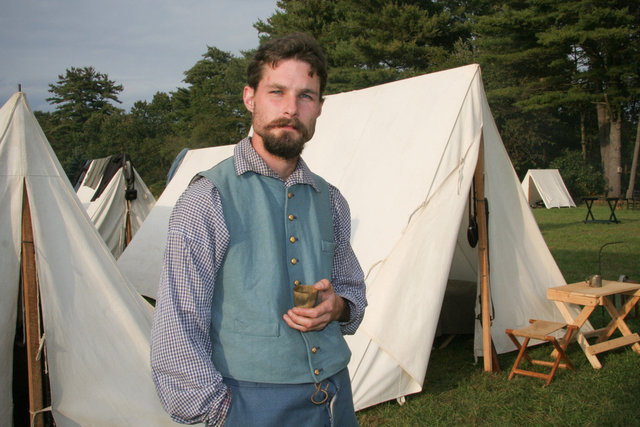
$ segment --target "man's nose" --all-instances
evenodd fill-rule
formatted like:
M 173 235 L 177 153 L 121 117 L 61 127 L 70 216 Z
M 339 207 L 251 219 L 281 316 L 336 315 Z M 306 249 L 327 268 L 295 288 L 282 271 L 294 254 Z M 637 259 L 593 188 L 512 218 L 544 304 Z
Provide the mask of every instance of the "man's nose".
M 298 97 L 293 94 L 286 96 L 284 100 L 284 114 L 290 117 L 294 117 L 297 116 L 298 112 Z

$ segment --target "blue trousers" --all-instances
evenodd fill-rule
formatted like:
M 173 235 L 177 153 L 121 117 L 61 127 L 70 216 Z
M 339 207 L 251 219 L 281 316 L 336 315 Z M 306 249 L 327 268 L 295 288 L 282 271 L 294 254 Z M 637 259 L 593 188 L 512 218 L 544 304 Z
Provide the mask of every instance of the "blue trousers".
M 246 426 L 257 427 L 311 426 L 334 427 L 357 427 L 358 423 L 355 415 L 350 380 L 347 368 L 341 371 L 328 379 L 318 384 L 268 384 L 239 381 L 224 377 L 224 382 L 230 389 L 232 394 L 231 405 L 226 418 L 225 427 Z

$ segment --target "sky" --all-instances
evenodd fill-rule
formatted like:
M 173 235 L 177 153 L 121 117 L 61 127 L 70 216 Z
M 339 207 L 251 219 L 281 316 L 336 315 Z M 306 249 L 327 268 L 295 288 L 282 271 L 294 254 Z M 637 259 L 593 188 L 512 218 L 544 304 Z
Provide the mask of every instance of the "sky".
M 191 68 L 211 46 L 239 56 L 241 51 L 256 48 L 258 44 L 258 33 L 252 25 L 260 19 L 265 20 L 277 11 L 276 0 L 0 0 L 0 107 L 18 90 L 20 83 L 32 110 L 51 111 L 56 107 L 47 102 L 49 84 L 54 83 L 72 67 L 81 68 L 90 66 L 124 88 L 118 97 L 123 104 L 115 104 L 128 112 L 135 101 L 151 101 L 156 92 L 170 92 L 186 86 L 183 81 L 185 71 Z

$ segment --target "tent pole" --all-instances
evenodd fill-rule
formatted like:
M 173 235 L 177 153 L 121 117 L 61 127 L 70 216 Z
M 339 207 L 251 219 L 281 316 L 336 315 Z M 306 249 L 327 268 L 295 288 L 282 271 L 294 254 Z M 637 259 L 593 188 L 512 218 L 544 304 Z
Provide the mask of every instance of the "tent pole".
M 30 421 L 31 426 L 44 427 L 43 416 L 37 417 L 37 412 L 43 408 L 43 384 L 41 362 L 38 358 L 40 339 L 39 303 L 37 276 L 37 271 L 35 263 L 35 253 L 29 200 L 25 181 L 23 189 L 22 224 L 22 280 L 24 304 L 25 328 L 27 355 L 27 367 L 29 383 L 29 399 Z
M 479 267 L 481 287 L 481 318 L 483 333 L 483 349 L 484 369 L 487 373 L 493 371 L 492 364 L 492 350 L 491 327 L 490 311 L 489 276 L 489 262 L 488 245 L 486 208 L 484 186 L 484 139 L 481 135 L 478 159 L 474 177 L 476 185 L 476 198 L 475 198 L 478 228 L 478 247 Z

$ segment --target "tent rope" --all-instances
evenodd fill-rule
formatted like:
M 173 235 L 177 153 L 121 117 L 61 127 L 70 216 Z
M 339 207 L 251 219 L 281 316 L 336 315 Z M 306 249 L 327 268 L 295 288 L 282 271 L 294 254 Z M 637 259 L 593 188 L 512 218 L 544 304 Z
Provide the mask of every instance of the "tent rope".
M 37 415 L 42 414 L 45 412 L 52 412 L 52 406 L 47 406 L 49 407 L 46 407 L 36 411 L 29 411 L 31 416 L 31 427 L 34 427 L 36 418 Z
M 479 142 L 479 137 L 477 140 L 470 144 L 458 164 L 441 182 L 439 186 L 434 189 L 432 182 L 425 200 L 412 211 L 402 232 L 403 235 L 409 227 L 415 214 L 425 209 L 433 197 L 435 197 L 443 188 L 445 183 L 449 181 L 450 178 L 456 174 L 458 175 L 458 193 L 459 195 L 463 178 L 463 170 L 468 156 L 474 146 Z M 386 258 L 379 260 L 372 264 L 365 275 L 365 282 L 369 276 L 375 268 L 375 267 L 384 262 Z
M 368 270 L 364 278 L 365 282 L 367 281 L 370 274 L 377 265 L 383 263 L 385 259 L 381 259 L 374 263 Z
M 44 365 L 43 367 L 45 375 L 48 375 L 48 364 L 46 348 L 46 334 L 41 325 L 43 324 L 42 317 L 41 307 L 39 307 L 38 311 L 38 325 L 39 345 L 38 350 L 36 356 L 36 360 L 40 360 L 43 353 L 44 355 Z M 39 285 L 39 281 L 37 287 L 38 301 L 42 300 L 41 299 L 41 294 Z
M 39 343 L 39 347 L 36 356 L 36 360 L 40 360 L 44 345 L 45 341 L 45 333 L 44 333 L 40 336 Z
M 463 177 L 464 165 L 465 165 L 472 148 L 476 147 L 480 140 L 480 136 L 479 136 L 469 145 L 455 168 L 453 169 L 441 180 L 439 185 L 435 188 L 433 188 L 434 182 L 432 181 L 424 201 L 413 210 L 408 219 L 403 232 L 408 228 L 414 215 L 418 212 L 426 208 L 432 198 L 436 196 L 443 188 L 446 182 L 448 182 L 454 174 L 458 174 L 458 194 L 459 196 Z M 439 171 L 440 164 L 437 169 Z
M 38 351 L 36 355 L 36 360 L 40 360 L 41 355 L 45 344 L 45 332 L 42 328 L 43 321 L 42 318 L 42 313 L 40 304 L 38 304 L 38 308 L 37 312 L 38 316 L 38 336 L 40 337 L 39 342 L 39 346 Z M 36 287 L 37 293 L 37 300 L 41 302 L 41 293 L 37 276 L 36 280 L 38 284 Z

